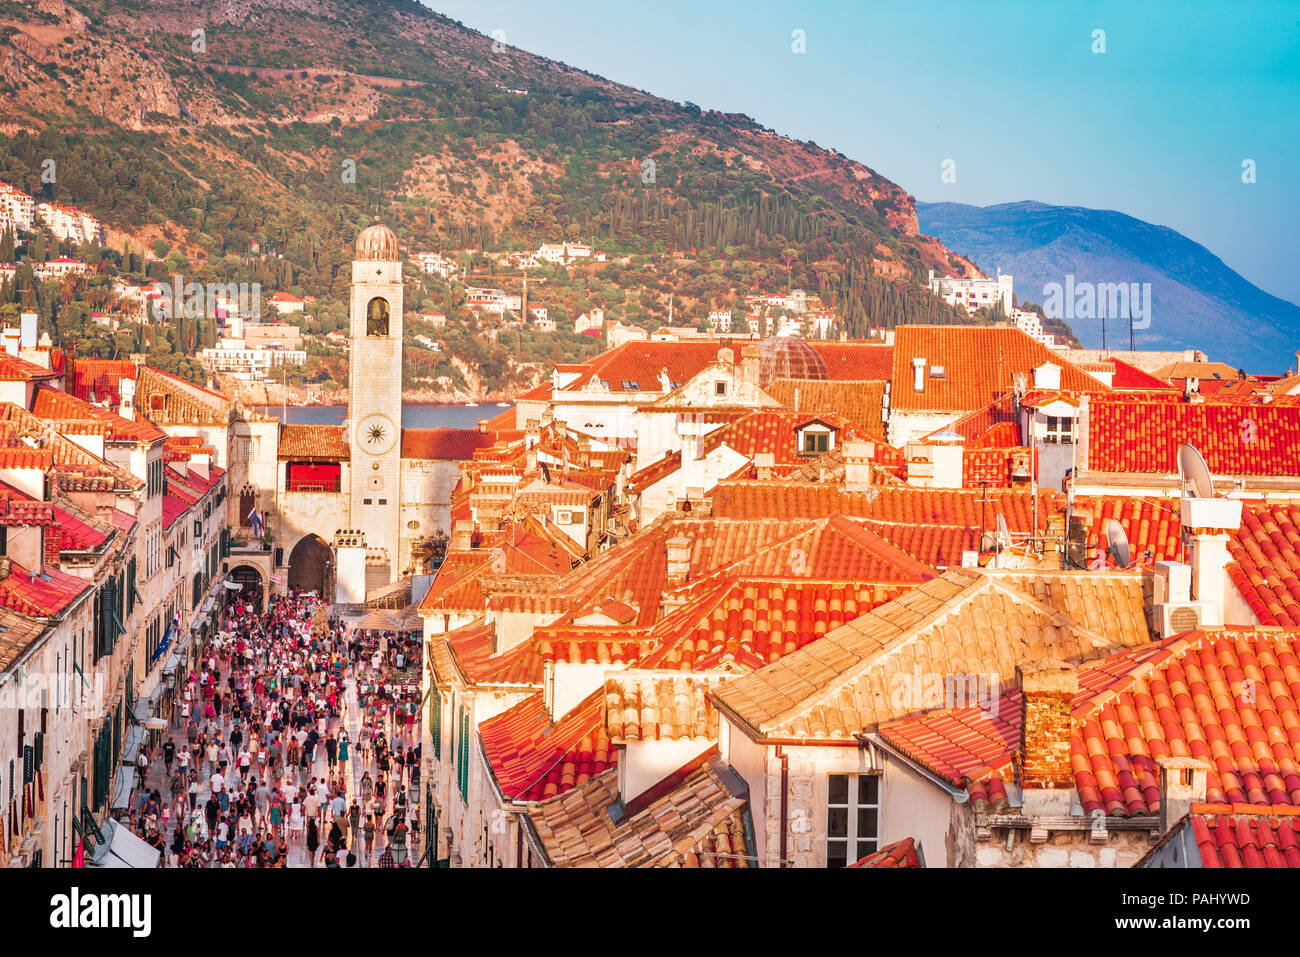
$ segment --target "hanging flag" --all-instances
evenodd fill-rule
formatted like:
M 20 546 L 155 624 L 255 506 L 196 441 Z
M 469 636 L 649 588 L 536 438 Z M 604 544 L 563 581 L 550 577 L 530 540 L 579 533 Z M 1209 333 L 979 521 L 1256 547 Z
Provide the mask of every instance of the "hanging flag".
M 74 852 L 72 868 L 85 868 L 84 839 L 78 836 Z

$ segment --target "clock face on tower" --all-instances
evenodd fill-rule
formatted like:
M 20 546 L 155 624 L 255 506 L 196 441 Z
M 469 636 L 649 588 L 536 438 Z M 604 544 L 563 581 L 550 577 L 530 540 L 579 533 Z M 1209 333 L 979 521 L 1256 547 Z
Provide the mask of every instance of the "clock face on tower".
M 390 419 L 385 414 L 373 413 L 361 419 L 356 428 L 355 440 L 357 447 L 372 455 L 383 455 L 393 447 L 396 439 L 397 431 Z

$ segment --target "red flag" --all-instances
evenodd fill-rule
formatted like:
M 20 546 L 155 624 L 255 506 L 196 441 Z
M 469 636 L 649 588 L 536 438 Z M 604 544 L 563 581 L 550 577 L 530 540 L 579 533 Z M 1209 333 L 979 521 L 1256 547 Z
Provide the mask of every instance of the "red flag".
M 72 868 L 85 868 L 84 849 L 84 840 L 78 836 L 72 863 Z

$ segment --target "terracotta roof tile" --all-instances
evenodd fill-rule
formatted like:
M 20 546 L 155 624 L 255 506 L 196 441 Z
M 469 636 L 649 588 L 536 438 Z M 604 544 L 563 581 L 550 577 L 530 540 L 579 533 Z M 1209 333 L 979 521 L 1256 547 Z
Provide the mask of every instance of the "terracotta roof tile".
M 759 737 L 848 740 L 867 727 L 935 706 L 916 675 L 974 674 L 1009 684 L 1020 661 L 1046 657 L 1084 661 L 1149 641 L 1140 575 L 990 571 L 954 569 L 853 621 L 759 671 L 723 685 L 712 694 L 716 705 Z
M 1107 388 L 1090 375 L 1015 327 L 993 327 L 902 325 L 895 330 L 892 376 L 891 409 L 895 411 L 969 412 L 985 406 L 1014 388 L 1016 372 L 1031 375 L 1034 368 L 1049 362 L 1061 368 L 1061 388 L 1073 391 L 1103 391 Z M 914 389 L 913 361 L 916 357 L 925 360 L 926 372 L 921 392 Z M 943 367 L 945 375 L 941 378 L 931 374 L 933 367 Z
M 726 673 L 672 672 L 637 670 L 627 670 L 606 676 L 604 688 L 604 709 L 606 732 L 614 744 L 651 740 L 695 740 L 716 741 L 718 736 L 717 713 L 708 700 L 708 692 L 730 676 Z
M 727 781 L 730 773 L 714 758 L 687 773 L 670 777 L 671 790 L 616 822 L 608 812 L 618 799 L 617 773 L 612 770 L 594 777 L 587 783 L 528 809 L 529 819 L 551 864 L 558 867 L 750 867 L 752 850 L 745 845 L 747 802 Z
M 320 461 L 346 461 L 350 459 L 351 453 L 341 425 L 318 425 L 284 424 L 281 428 L 278 451 L 279 460 Z
M 493 774 L 507 800 L 538 801 L 561 794 L 614 766 L 616 755 L 604 727 L 602 702 L 603 692 L 599 689 L 558 721 L 552 722 L 546 710 L 541 692 L 531 695 L 515 706 L 481 723 L 477 729 Z
M 463 461 L 472 459 L 476 450 L 493 446 L 496 440 L 495 432 L 484 433 L 476 429 L 433 428 L 429 429 L 402 429 L 401 458 L 416 460 L 458 460 Z
M 1300 868 L 1300 808 L 1276 808 L 1247 805 L 1204 805 L 1195 805 L 1182 826 L 1190 826 L 1200 854 L 1200 866 L 1204 868 Z
M 1177 474 L 1177 447 L 1184 442 L 1192 443 L 1202 454 L 1212 473 L 1229 475 L 1300 476 L 1300 406 L 1274 404 L 1245 406 L 1214 401 L 1195 403 L 1156 401 L 1128 401 L 1103 397 L 1090 402 L 1088 425 L 1089 439 L 1088 470 Z
M 921 864 L 915 843 L 912 838 L 908 837 L 888 845 L 845 867 L 850 868 L 920 868 Z
M 1085 814 L 1097 810 L 1118 817 L 1153 815 L 1159 812 L 1159 756 L 1190 757 L 1210 764 L 1206 791 L 1209 801 L 1290 807 L 1300 803 L 1300 662 L 1296 632 L 1229 627 L 1175 636 L 1084 665 L 1079 672 L 1080 687 L 1074 703 L 1071 760 L 1075 784 Z M 932 712 L 880 728 L 881 736 L 915 760 L 956 783 L 982 782 L 980 795 L 1008 768 L 1019 733 L 1019 691 L 1004 690 L 996 708 L 966 708 Z

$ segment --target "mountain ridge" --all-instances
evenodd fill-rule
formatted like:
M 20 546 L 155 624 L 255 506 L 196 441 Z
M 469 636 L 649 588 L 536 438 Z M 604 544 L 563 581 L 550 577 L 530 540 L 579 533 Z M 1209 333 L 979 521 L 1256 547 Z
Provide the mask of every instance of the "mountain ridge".
M 1294 364 L 1300 321 L 1300 307 L 1254 286 L 1205 247 L 1170 227 L 1149 223 L 1119 211 L 1021 201 L 981 207 L 955 203 L 917 203 L 919 225 L 987 270 L 998 269 L 1013 274 L 1018 298 L 1042 304 L 1048 283 L 1063 283 L 1069 274 L 1081 283 L 1150 282 L 1153 302 L 1150 328 L 1133 333 L 1138 348 L 1174 349 L 1201 348 L 1213 357 L 1259 372 L 1277 373 Z M 1090 348 L 1100 346 L 1100 321 L 1074 320 L 1073 329 Z M 1127 323 L 1122 321 L 1107 328 L 1107 346 L 1127 345 Z

